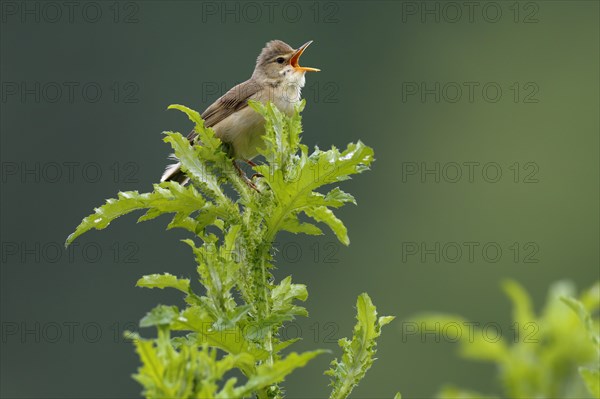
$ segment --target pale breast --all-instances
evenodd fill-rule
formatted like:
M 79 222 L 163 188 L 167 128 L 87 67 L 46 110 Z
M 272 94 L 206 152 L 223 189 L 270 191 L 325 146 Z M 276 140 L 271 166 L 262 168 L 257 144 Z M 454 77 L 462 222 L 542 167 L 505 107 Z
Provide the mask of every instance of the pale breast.
M 293 114 L 295 107 L 301 100 L 301 91 L 305 84 L 305 73 L 289 73 L 286 77 L 282 84 L 277 87 L 274 91 L 274 95 L 272 100 L 278 108 L 289 116 Z
M 251 159 L 258 155 L 257 149 L 263 145 L 262 137 L 265 133 L 264 128 L 264 118 L 249 107 L 245 107 L 229 116 L 217 124 L 213 128 L 217 136 L 223 141 L 229 143 L 233 146 L 234 157 L 240 159 Z M 295 106 L 301 101 L 301 89 L 304 85 L 304 73 L 299 76 L 295 76 L 294 79 L 289 79 L 275 87 L 271 86 L 262 90 L 251 98 L 264 103 L 270 101 L 276 105 L 278 109 L 289 116 L 293 114 Z
M 245 159 L 251 159 L 258 154 L 257 147 L 261 145 L 261 136 L 264 135 L 264 118 L 249 107 L 245 107 L 229 116 L 213 127 L 217 136 L 223 141 L 232 145 L 234 158 Z

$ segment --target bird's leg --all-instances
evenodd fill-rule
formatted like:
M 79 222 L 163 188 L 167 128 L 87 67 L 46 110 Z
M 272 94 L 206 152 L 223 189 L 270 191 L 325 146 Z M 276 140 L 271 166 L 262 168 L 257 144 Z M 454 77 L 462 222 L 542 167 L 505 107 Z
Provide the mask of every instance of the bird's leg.
M 252 161 L 248 159 L 245 159 L 244 162 L 248 164 L 248 165 L 252 167 L 256 167 L 258 165 Z M 264 177 L 262 174 L 258 173 L 254 173 L 250 179 L 258 178 L 260 177 Z
M 246 175 L 244 171 L 240 168 L 235 159 L 233 160 L 232 161 L 233 165 L 239 176 L 249 187 L 260 193 L 260 192 L 256 186 Z

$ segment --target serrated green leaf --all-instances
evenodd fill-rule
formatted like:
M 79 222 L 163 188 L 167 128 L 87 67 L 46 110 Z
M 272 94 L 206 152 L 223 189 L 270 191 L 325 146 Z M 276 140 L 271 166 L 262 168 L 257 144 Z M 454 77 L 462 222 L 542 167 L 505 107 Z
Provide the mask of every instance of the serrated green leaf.
M 338 239 L 345 245 L 349 245 L 349 240 L 346 227 L 341 220 L 336 217 L 330 209 L 324 206 L 318 207 L 307 207 L 303 209 L 306 215 L 312 218 L 318 222 L 322 222 L 328 225 L 335 234 Z
M 192 149 L 187 139 L 177 133 L 167 132 L 168 137 L 164 139 L 172 144 L 176 156 L 182 164 L 182 169 L 195 184 L 212 197 L 217 196 L 221 204 L 229 200 L 221 190 L 219 178 L 226 177 L 243 199 L 247 200 L 250 196 L 250 188 L 236 172 L 222 145 L 221 139 L 217 138 L 213 129 L 205 127 L 204 122 L 198 112 L 181 105 L 171 105 L 168 109 L 177 109 L 187 114 L 190 120 L 195 124 L 194 131 L 197 135 Z M 226 204 L 229 209 L 231 204 Z
M 210 349 L 205 345 L 200 347 L 194 342 L 177 338 L 173 340 L 168 340 L 168 331 L 159 329 L 159 338 L 154 340 L 143 340 L 138 337 L 134 339 L 142 364 L 134 378 L 144 386 L 144 396 L 152 399 L 175 398 L 189 399 L 196 398 L 215 398 L 219 387 L 217 383 L 223 378 L 225 374 L 236 368 L 243 370 L 250 374 L 254 374 L 254 363 L 256 359 L 247 353 L 231 355 L 226 355 L 217 360 L 217 349 Z M 235 382 L 230 380 L 226 383 L 232 386 Z M 177 340 L 177 345 L 172 344 Z
M 308 316 L 308 313 L 304 307 L 298 306 L 293 303 L 296 299 L 304 302 L 308 297 L 308 292 L 305 285 L 301 284 L 291 284 L 291 276 L 288 276 L 278 285 L 273 288 L 271 292 L 272 310 L 271 318 L 267 320 L 273 323 L 285 320 L 291 320 L 296 316 Z
M 308 297 L 308 292 L 305 284 L 291 284 L 291 275 L 282 280 L 280 284 L 274 287 L 271 294 L 273 301 L 273 308 L 278 309 L 287 305 L 294 299 L 297 299 L 302 301 L 306 301 Z
M 256 374 L 250 377 L 245 385 L 235 388 L 228 386 L 226 390 L 220 391 L 216 398 L 226 399 L 246 397 L 255 392 L 269 386 L 283 381 L 285 377 L 298 368 L 303 367 L 312 359 L 326 351 L 317 350 L 298 354 L 294 351 L 283 359 L 276 361 L 272 364 L 265 363 L 257 367 Z
M 215 322 L 205 310 L 198 306 L 192 306 L 185 309 L 170 326 L 174 330 L 192 331 L 196 334 L 193 336 L 194 342 L 200 345 L 206 344 L 223 350 L 231 354 L 239 354 L 248 353 L 258 360 L 265 360 L 269 354 L 248 340 L 248 336 L 252 329 L 248 328 L 243 330 L 236 326 L 223 330 L 217 330 L 213 327 Z
M 168 106 L 168 110 L 174 109 L 178 110 L 186 114 L 189 118 L 196 126 L 196 130 L 202 130 L 204 127 L 204 121 L 201 117 L 200 113 L 186 106 L 178 104 L 172 104 Z
M 138 338 L 133 341 L 142 364 L 142 366 L 134 377 L 141 384 L 146 387 L 154 386 L 160 388 L 158 389 L 166 390 L 163 383 L 164 363 L 159 359 L 155 350 L 153 342 L 149 340 L 145 340 Z M 147 389 L 146 393 L 150 396 L 154 396 L 152 392 Z
M 172 324 L 174 320 L 178 319 L 179 313 L 177 307 L 173 306 L 158 305 L 143 317 L 140 322 L 140 327 L 163 326 L 168 326 Z
M 376 339 L 381 335 L 381 327 L 395 319 L 391 316 L 377 317 L 377 311 L 370 298 L 365 292 L 358 297 L 357 304 L 357 322 L 354 328 L 354 333 L 351 341 L 344 338 L 339 341 L 339 345 L 343 350 L 343 354 L 341 360 L 335 360 L 331 363 L 331 367 L 325 374 L 331 376 L 331 385 L 333 388 L 329 399 L 341 399 L 346 398 L 362 379 L 374 361 L 374 356 L 376 352 Z
M 349 203 L 356 204 L 356 200 L 351 194 L 347 193 L 337 187 L 332 190 L 326 194 L 323 205 L 334 207 L 339 207 L 345 204 L 345 203 Z
M 137 210 L 148 209 L 147 213 L 137 221 L 143 221 L 151 219 L 165 213 L 181 213 L 190 214 L 201 209 L 205 204 L 205 200 L 193 186 L 184 187 L 173 181 L 154 185 L 154 192 L 141 194 L 136 191 L 120 192 L 117 199 L 109 199 L 104 205 L 95 209 L 95 213 L 85 218 L 72 234 L 67 238 L 66 245 L 70 244 L 80 235 L 92 229 L 100 230 L 105 228 L 114 220 L 121 216 Z
M 163 289 L 168 287 L 177 289 L 187 294 L 189 292 L 190 280 L 188 279 L 179 279 L 175 276 L 168 273 L 162 274 L 156 274 L 148 275 L 144 276 L 137 281 L 136 286 L 140 287 L 151 288 L 158 288 Z
M 175 155 L 181 164 L 181 168 L 192 181 L 199 187 L 206 191 L 211 197 L 225 200 L 226 197 L 222 191 L 217 177 L 199 156 L 198 152 L 190 144 L 187 138 L 178 133 L 170 132 L 166 132 L 165 142 L 170 143 L 174 151 Z
M 275 209 L 269 208 L 265 216 L 268 234 L 266 238 L 270 243 L 279 230 L 300 231 L 311 234 L 317 234 L 316 230 L 311 227 L 301 225 L 295 219 L 298 212 L 302 211 L 329 225 L 343 244 L 349 242 L 346 230 L 341 221 L 335 217 L 327 207 L 337 207 L 349 202 L 354 203 L 354 197 L 334 187 L 326 196 L 314 191 L 325 185 L 345 180 L 351 175 L 367 170 L 373 159 L 373 150 L 362 143 L 350 144 L 343 153 L 334 147 L 327 151 L 316 150 L 309 156 L 306 147 L 299 144 L 301 128 L 300 118 L 297 111 L 291 118 L 287 118 L 272 104 L 251 103 L 250 106 L 266 118 L 265 147 L 260 150 L 267 160 L 267 164 L 258 166 L 254 169 L 264 176 L 262 180 L 267 184 L 276 201 Z
M 277 353 L 281 352 L 284 349 L 295 343 L 300 341 L 302 339 L 298 337 L 299 338 L 295 338 L 284 341 L 280 341 L 275 344 L 274 348 L 274 352 Z
M 303 233 L 309 235 L 319 235 L 323 234 L 320 228 L 310 223 L 304 222 L 300 222 L 297 217 L 297 215 L 290 215 L 284 220 L 281 226 L 281 230 L 284 230 L 293 233 Z

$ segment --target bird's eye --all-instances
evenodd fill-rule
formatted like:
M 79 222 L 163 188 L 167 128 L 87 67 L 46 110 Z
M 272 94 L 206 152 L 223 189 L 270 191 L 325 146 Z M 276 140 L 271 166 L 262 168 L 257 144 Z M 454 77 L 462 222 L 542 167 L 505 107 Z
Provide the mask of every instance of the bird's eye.
M 276 60 L 277 63 L 282 64 L 284 63 L 285 59 L 282 57 L 278 57 Z

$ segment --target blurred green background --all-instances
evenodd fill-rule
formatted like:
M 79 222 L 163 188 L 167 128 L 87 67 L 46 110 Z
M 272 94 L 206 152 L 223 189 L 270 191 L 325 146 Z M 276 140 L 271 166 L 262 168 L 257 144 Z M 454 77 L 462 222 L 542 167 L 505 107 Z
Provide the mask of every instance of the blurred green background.
M 304 338 L 298 350 L 321 346 L 337 352 L 336 340 L 351 333 L 356 295 L 367 290 L 381 313 L 398 316 L 381 337 L 377 361 L 353 396 L 357 398 L 390 398 L 398 390 L 406 397 L 430 397 L 447 381 L 487 393 L 500 392 L 492 367 L 458 359 L 454 345 L 403 333 L 403 319 L 426 310 L 459 313 L 479 323 L 497 322 L 507 336 L 510 332 L 510 305 L 498 286 L 503 278 L 514 278 L 526 286 L 540 308 L 550 282 L 568 278 L 584 289 L 599 277 L 599 3 L 595 1 L 481 2 L 472 3 L 365 1 L 331 2 L 204 2 L 164 1 L 80 2 L 70 8 L 61 3 L 1 1 L 1 159 L 2 304 L 1 391 L 2 397 L 121 398 L 139 396 L 140 387 L 130 377 L 139 364 L 132 346 L 120 338 L 124 329 L 137 329 L 136 322 L 158 302 L 178 305 L 182 298 L 170 292 L 138 290 L 133 284 L 143 274 L 162 272 L 194 277 L 192 252 L 179 241 L 184 232 L 163 232 L 167 218 L 137 226 L 133 215 L 81 238 L 73 249 L 63 250 L 62 243 L 83 217 L 119 190 L 149 190 L 164 168 L 169 149 L 160 139 L 163 130 L 189 131 L 190 123 L 178 112 L 164 111 L 170 103 L 184 104 L 201 111 L 228 88 L 250 77 L 256 56 L 266 41 L 278 38 L 296 47 L 313 38 L 315 42 L 303 57 L 303 65 L 319 67 L 323 72 L 307 75 L 304 142 L 310 146 L 343 146 L 359 139 L 374 147 L 377 160 L 373 170 L 342 185 L 360 204 L 338 212 L 350 230 L 351 246 L 339 246 L 332 234 L 321 237 L 279 236 L 277 278 L 290 274 L 308 286 L 310 319 L 297 321 L 285 334 Z M 320 398 L 328 395 L 327 378 L 322 375 L 332 357 L 322 356 L 285 383 L 290 398 Z

